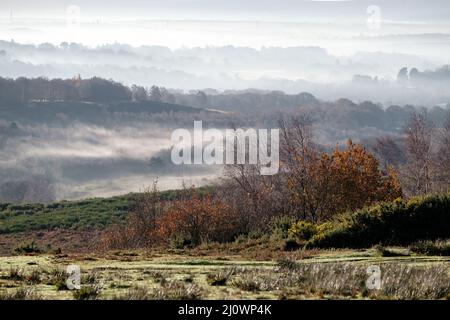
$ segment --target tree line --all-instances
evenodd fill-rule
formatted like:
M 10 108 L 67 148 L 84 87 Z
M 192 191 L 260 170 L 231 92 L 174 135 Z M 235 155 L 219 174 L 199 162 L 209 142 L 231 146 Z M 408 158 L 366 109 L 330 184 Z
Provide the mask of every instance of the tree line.
M 82 79 L 79 75 L 71 79 L 47 79 L 42 77 L 30 79 L 22 77 L 15 79 L 4 78 L 0 77 L 0 105 L 24 105 L 33 100 L 42 101 L 83 101 L 101 103 L 105 103 L 119 101 L 140 101 L 151 100 L 161 102 L 175 103 L 175 98 L 169 93 L 167 89 L 154 86 L 150 88 L 134 85 L 130 87 L 124 85 L 118 82 L 97 77 L 89 79 Z

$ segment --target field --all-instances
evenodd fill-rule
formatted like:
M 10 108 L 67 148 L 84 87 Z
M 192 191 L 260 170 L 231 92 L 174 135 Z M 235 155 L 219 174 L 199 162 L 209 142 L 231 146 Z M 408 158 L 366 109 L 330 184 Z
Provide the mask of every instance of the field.
M 355 250 L 303 250 L 282 254 L 265 259 L 257 256 L 250 258 L 254 251 L 250 250 L 241 254 L 217 248 L 226 253 L 220 255 L 211 248 L 202 247 L 195 250 L 164 251 L 115 251 L 108 253 L 86 254 L 51 254 L 6 256 L 0 257 L 0 299 L 318 299 L 444 299 L 450 296 L 450 257 L 411 255 L 405 248 L 389 248 L 390 255 L 381 256 L 379 249 Z M 67 266 L 76 264 L 81 267 L 81 290 L 68 290 L 65 283 Z M 366 284 L 369 275 L 367 271 L 368 266 L 379 266 L 381 270 L 381 289 L 369 289 Z
M 287 238 L 285 220 L 281 220 L 265 233 L 249 233 L 224 243 L 204 241 L 195 246 L 152 245 L 141 249 L 123 249 L 105 248 L 102 241 L 111 224 L 125 221 L 135 204 L 137 195 L 131 194 L 126 196 L 49 204 L 26 204 L 20 205 L 4 204 L 0 206 L 0 300 L 21 299 L 240 299 L 450 299 L 450 243 L 447 236 L 449 196 L 432 196 L 414 199 L 408 202 L 397 201 L 383 204 L 355 212 L 323 233 L 318 233 L 306 242 L 300 236 L 308 225 L 298 225 L 297 240 Z M 68 265 L 80 266 L 80 289 L 70 290 L 66 282 Z M 180 198 L 179 192 L 168 191 L 160 194 L 165 201 Z M 326 245 L 331 241 L 338 250 Z M 394 246 L 393 241 L 406 244 Z M 411 230 L 417 236 L 411 239 Z

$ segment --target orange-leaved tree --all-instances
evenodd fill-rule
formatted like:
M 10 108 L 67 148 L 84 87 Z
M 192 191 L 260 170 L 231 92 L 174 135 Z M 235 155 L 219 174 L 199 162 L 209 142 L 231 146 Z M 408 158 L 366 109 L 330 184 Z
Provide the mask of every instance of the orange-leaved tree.
M 193 245 L 197 245 L 204 241 L 212 241 L 223 242 L 232 240 L 236 234 L 237 216 L 234 209 L 230 205 L 215 198 L 209 194 L 203 196 L 193 190 L 190 197 L 186 199 L 173 202 L 158 222 L 160 238 L 164 241 L 169 241 L 175 237 L 182 237 L 186 239 Z
M 317 221 L 328 220 L 335 214 L 354 210 L 377 202 L 394 200 L 403 194 L 395 171 L 390 167 L 387 172 L 382 171 L 376 157 L 366 150 L 362 145 L 354 144 L 350 139 L 343 150 L 338 145 L 331 154 L 311 150 L 305 168 L 305 161 L 301 162 L 302 166 L 298 171 L 294 167 L 288 180 L 288 186 L 291 190 L 292 201 L 300 203 L 303 211 L 309 213 L 302 218 Z M 296 178 L 300 173 L 304 177 L 300 180 Z
M 332 152 L 330 169 L 332 178 L 331 182 L 334 188 L 332 204 L 333 203 L 336 211 L 353 210 L 378 202 L 394 200 L 402 195 L 400 184 L 394 169 L 388 168 L 387 172 L 382 171 L 378 160 L 360 144 L 354 144 L 350 139 L 345 150 L 338 147 Z

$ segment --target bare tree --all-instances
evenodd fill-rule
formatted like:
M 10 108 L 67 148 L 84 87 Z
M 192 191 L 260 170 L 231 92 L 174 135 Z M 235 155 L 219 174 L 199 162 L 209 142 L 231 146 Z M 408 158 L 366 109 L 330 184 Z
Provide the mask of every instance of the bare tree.
M 432 141 L 434 125 L 429 119 L 425 112 L 421 113 L 414 112 L 411 115 L 405 131 L 406 136 L 407 163 L 403 169 L 404 185 L 408 195 L 410 196 L 426 194 L 432 191 L 433 158 L 432 145 Z
M 450 111 L 448 111 L 447 116 L 444 122 L 443 128 L 441 130 L 439 138 L 439 146 L 438 151 L 436 157 L 436 161 L 437 183 L 440 191 L 445 192 L 449 190 L 450 182 Z
M 293 204 L 292 211 L 301 219 L 309 219 L 316 220 L 316 214 L 325 202 L 319 201 L 315 201 L 311 198 L 312 194 L 317 194 L 313 190 L 316 186 L 311 178 L 311 173 L 312 163 L 317 160 L 318 153 L 316 145 L 313 142 L 313 133 L 312 126 L 313 122 L 309 114 L 304 113 L 288 120 L 284 119 L 280 120 L 281 137 L 280 146 L 280 155 L 283 165 L 283 172 L 285 172 L 288 186 L 289 202 Z
M 405 159 L 404 151 L 397 143 L 394 138 L 387 136 L 383 136 L 385 137 L 380 137 L 376 139 L 375 144 L 373 148 L 374 151 L 380 159 L 384 170 L 387 170 L 391 166 L 397 168 L 404 163 Z
M 136 200 L 136 205 L 127 217 L 125 224 L 116 224 L 107 229 L 102 238 L 101 248 L 108 249 L 137 248 L 149 247 L 155 244 L 158 238 L 156 232 L 158 228 L 158 219 L 163 215 L 165 204 L 157 188 L 157 181 L 155 181 L 152 187 L 147 188 Z

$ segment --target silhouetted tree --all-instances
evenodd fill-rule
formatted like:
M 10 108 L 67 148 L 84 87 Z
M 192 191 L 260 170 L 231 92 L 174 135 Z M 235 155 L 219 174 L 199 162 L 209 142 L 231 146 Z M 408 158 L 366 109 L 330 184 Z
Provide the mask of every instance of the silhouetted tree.
M 154 86 L 151 87 L 150 92 L 150 100 L 160 102 L 162 98 L 161 92 L 159 88 L 160 87 Z

